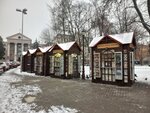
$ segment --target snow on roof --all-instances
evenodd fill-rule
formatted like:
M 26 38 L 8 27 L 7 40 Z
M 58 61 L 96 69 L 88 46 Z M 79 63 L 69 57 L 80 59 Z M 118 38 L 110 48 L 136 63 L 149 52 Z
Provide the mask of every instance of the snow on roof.
M 29 49 L 29 53 L 32 54 L 37 50 L 35 49 Z
M 99 36 L 101 37 L 97 37 L 93 38 L 93 39 L 90 44 L 89 47 L 92 47 L 96 45 L 104 36 Z
M 23 56 L 27 54 L 27 51 L 23 51 L 22 54 Z
M 129 32 L 131 33 L 125 33 L 119 34 L 109 35 L 109 36 L 118 41 L 122 43 L 123 44 L 127 44 L 132 43 L 133 36 L 133 32 Z
M 69 50 L 75 42 L 75 41 L 71 42 L 56 44 L 62 49 L 65 50 Z
M 128 32 L 130 33 L 124 33 L 111 35 L 107 35 L 109 36 L 115 40 L 123 44 L 127 44 L 132 43 L 133 35 L 135 33 L 132 32 Z M 104 36 L 99 36 L 101 37 L 97 37 L 92 40 L 89 46 L 92 47 L 96 45 L 99 41 L 101 41 Z
M 48 46 L 43 48 L 39 47 L 39 48 L 43 54 L 44 53 L 46 52 L 53 46 Z

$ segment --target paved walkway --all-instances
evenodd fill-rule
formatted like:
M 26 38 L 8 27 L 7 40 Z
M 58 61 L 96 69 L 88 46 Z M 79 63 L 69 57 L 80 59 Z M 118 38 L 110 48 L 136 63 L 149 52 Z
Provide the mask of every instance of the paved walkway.
M 12 83 L 15 85 L 33 85 L 37 84 L 41 87 L 42 93 L 39 93 L 34 101 L 38 106 L 36 108 L 37 111 L 44 108 L 44 109 L 48 110 L 49 106 L 53 105 L 57 106 L 58 105 L 64 105 L 64 106 L 77 109 L 81 113 L 150 113 L 150 86 L 145 84 L 136 83 L 131 87 L 122 87 L 113 85 L 109 85 L 92 83 L 90 81 L 74 80 L 65 80 L 46 77 L 34 77 L 28 76 L 24 78 L 22 82 Z

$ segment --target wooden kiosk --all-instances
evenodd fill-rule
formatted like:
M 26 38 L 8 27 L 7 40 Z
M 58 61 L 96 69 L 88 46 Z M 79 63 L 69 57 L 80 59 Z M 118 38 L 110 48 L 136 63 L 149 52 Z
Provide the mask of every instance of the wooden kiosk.
M 27 62 L 28 54 L 27 56 L 28 51 L 24 52 L 22 52 L 22 66 L 21 64 L 22 71 L 27 71 L 27 68 L 26 70 L 27 66 Z
M 49 50 L 52 46 L 47 46 L 49 47 L 40 48 L 42 47 L 37 48 L 37 49 L 35 53 L 34 64 L 34 70 L 37 75 L 42 75 L 46 76 L 47 74 L 47 64 L 48 66 L 47 62 L 48 58 L 47 60 L 47 54 Z
M 79 70 L 79 66 L 78 62 L 79 60 L 78 55 L 80 55 L 81 48 L 80 50 L 80 48 L 76 42 L 68 42 L 66 43 L 56 44 L 52 47 L 53 48 L 49 50 L 49 67 L 48 71 L 49 70 L 48 74 L 53 77 L 68 78 L 79 78 L 80 76 Z
M 34 54 L 36 50 L 37 49 L 30 49 L 24 53 L 22 59 L 23 57 L 22 61 L 23 67 L 22 66 L 22 71 L 30 72 L 33 73 L 34 71 L 34 67 L 33 69 L 34 65 L 34 60 L 35 54 Z
M 134 81 L 135 80 L 134 75 L 134 52 L 136 45 L 135 37 L 133 32 L 131 32 L 129 33 L 117 34 L 113 35 L 109 35 L 98 37 L 93 39 L 89 46 L 91 47 L 91 68 L 92 82 L 96 82 L 112 84 L 123 85 L 131 85 Z

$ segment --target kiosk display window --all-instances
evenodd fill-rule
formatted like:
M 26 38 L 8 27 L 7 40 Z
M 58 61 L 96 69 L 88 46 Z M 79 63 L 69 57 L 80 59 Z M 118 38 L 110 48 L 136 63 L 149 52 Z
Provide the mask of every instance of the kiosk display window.
M 78 56 L 74 57 L 73 62 L 73 74 L 77 75 L 78 73 L 78 57 L 76 57 Z
M 54 67 L 55 75 L 57 76 L 61 76 L 63 74 L 63 70 L 64 64 L 63 66 L 64 62 L 63 55 L 59 53 L 56 53 L 54 56 Z
M 95 73 L 94 77 L 97 78 L 101 78 L 100 71 L 100 53 L 94 53 L 94 75 Z
M 42 71 L 42 63 L 43 65 L 42 60 L 42 56 L 37 56 L 37 67 L 36 71 L 39 73 L 43 72 Z
M 35 60 L 37 60 L 35 56 L 34 61 L 34 71 L 36 71 L 37 63 L 37 61 Z
M 54 56 L 49 56 L 49 69 L 50 67 L 49 71 L 51 71 L 48 73 L 54 73 Z
M 116 51 L 115 56 L 116 70 L 116 79 L 122 80 L 122 53 L 121 52 L 117 52 Z
M 73 54 L 69 55 L 69 63 L 68 61 L 69 65 L 68 63 L 69 67 L 67 68 L 69 68 L 68 72 L 70 73 L 68 74 L 76 74 L 78 71 L 78 61 L 77 54 Z

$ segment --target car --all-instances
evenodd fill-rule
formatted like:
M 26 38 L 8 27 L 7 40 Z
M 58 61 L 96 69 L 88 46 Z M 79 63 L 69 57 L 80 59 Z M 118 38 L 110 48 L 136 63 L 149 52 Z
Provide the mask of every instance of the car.
M 0 67 L 0 73 L 1 75 L 4 71 L 2 70 L 4 69 Z
M 21 64 L 19 62 L 13 61 L 12 63 L 11 61 L 12 67 L 13 68 L 15 68 L 19 66 Z
M 3 71 L 7 71 L 9 68 L 9 64 L 5 62 L 1 63 L 0 65 L 3 70 Z
M 7 65 L 9 66 L 9 69 L 13 68 L 13 63 L 9 61 L 7 61 Z
M 5 71 L 5 67 L 3 63 L 0 63 L 0 74 L 4 72 Z

